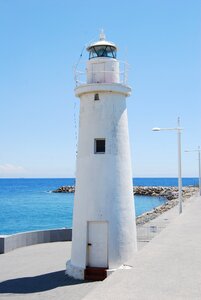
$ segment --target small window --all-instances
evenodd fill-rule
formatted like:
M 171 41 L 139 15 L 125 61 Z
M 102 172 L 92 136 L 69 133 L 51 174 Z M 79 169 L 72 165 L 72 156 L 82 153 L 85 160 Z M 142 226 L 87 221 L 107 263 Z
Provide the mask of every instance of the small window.
M 94 96 L 94 100 L 101 100 L 99 98 L 99 94 L 95 94 Z
M 95 148 L 95 153 L 105 153 L 105 139 L 95 139 L 95 146 L 94 144 Z

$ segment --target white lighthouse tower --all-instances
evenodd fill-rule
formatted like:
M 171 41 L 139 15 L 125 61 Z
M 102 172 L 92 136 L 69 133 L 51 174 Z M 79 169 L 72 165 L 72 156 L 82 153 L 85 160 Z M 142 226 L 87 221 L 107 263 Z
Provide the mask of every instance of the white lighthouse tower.
M 130 95 L 131 89 L 124 83 L 120 83 L 120 75 L 119 62 L 116 58 L 117 48 L 115 44 L 105 40 L 105 36 L 102 31 L 99 41 L 91 44 L 86 48 L 89 53 L 86 71 L 87 83 L 79 85 L 75 88 L 75 95 L 80 98 L 79 140 L 78 145 L 76 183 L 73 218 L 73 232 L 71 260 L 67 262 L 66 273 L 70 276 L 80 279 L 98 278 L 99 275 L 108 273 L 108 271 L 118 269 L 136 252 L 136 232 L 131 163 L 126 102 L 126 97 Z

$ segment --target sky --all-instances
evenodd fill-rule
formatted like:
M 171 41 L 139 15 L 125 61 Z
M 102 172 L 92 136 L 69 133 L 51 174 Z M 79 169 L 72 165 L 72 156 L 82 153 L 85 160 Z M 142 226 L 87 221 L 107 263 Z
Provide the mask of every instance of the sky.
M 138 177 L 177 177 L 177 133 L 173 131 L 152 132 L 152 127 L 177 127 L 177 116 L 181 118 L 182 136 L 182 177 L 198 177 L 198 160 L 196 152 L 185 153 L 184 150 L 195 150 L 201 142 L 201 0 L 147 0 L 103 1 L 31 0 L 0 0 L 0 151 L 0 178 L 25 177 L 75 177 L 76 150 L 79 110 L 79 101 L 74 94 L 75 84 L 73 70 L 78 61 L 78 69 L 84 70 L 88 55 L 84 49 L 80 62 L 79 60 L 83 47 L 99 38 L 100 29 L 104 28 L 106 38 L 118 46 L 118 59 L 129 63 L 129 85 L 132 89 L 132 94 L 127 101 L 133 176 Z

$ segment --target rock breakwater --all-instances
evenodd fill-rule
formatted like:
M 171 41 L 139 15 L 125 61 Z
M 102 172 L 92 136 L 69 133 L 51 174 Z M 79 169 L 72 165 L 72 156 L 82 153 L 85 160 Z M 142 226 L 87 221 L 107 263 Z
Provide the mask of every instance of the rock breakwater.
M 137 186 L 139 187 L 134 187 L 133 190 L 134 194 L 139 195 L 149 196 L 164 197 L 168 200 L 170 200 L 178 198 L 178 188 L 176 187 L 157 187 L 141 186 Z M 183 191 L 184 192 L 185 192 L 184 188 Z
M 137 225 L 141 225 L 155 218 L 164 212 L 172 208 L 176 205 L 178 204 L 178 188 L 176 187 L 162 187 L 138 186 L 134 186 L 133 189 L 133 193 L 137 195 L 152 196 L 159 197 L 163 197 L 167 199 L 166 203 L 158 207 L 157 207 L 151 211 L 147 212 L 136 218 L 136 221 Z M 196 194 L 198 190 L 198 188 L 190 186 L 188 187 L 183 187 L 182 190 L 182 197 L 183 201 L 184 201 L 189 198 Z M 51 192 L 56 193 L 74 193 L 75 191 L 75 186 L 63 186 Z
M 54 193 L 74 193 L 75 191 L 75 186 L 62 186 L 58 188 L 57 189 L 52 191 Z
M 146 212 L 140 216 L 136 218 L 136 224 L 138 225 L 142 225 L 157 217 L 166 211 L 172 208 L 176 205 L 177 205 L 179 201 L 178 198 L 178 188 L 176 187 L 137 187 L 137 189 L 136 194 L 141 195 L 153 196 L 164 197 L 168 200 L 166 203 L 152 210 L 153 211 Z M 197 194 L 198 190 L 198 188 L 194 187 L 183 187 L 182 190 L 182 200 L 183 202 L 187 200 L 189 198 Z
M 172 200 L 178 198 L 178 188 L 176 187 L 162 187 L 138 186 L 134 186 L 133 189 L 133 193 L 137 195 L 155 196 L 158 197 L 164 197 L 168 200 Z M 52 191 L 54 193 L 74 193 L 75 191 L 75 186 L 62 186 L 57 189 Z M 191 195 L 193 191 L 197 190 L 197 188 L 193 187 L 183 187 L 182 191 L 183 195 L 185 198 Z

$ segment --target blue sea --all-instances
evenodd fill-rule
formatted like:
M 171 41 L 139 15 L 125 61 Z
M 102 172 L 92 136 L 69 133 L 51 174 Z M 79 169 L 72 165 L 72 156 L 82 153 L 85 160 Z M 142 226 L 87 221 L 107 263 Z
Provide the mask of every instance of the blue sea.
M 76 180 L 72 178 L 64 179 L 59 179 L 0 179 L 0 235 L 12 234 L 14 233 L 27 231 L 60 228 L 64 227 L 68 228 L 72 228 L 72 220 L 73 208 L 74 194 L 60 193 L 62 194 L 51 193 L 52 190 L 64 185 L 74 185 Z M 150 210 L 164 203 L 165 199 L 161 197 L 157 197 L 137 196 L 136 194 L 135 199 L 136 215 L 138 216 L 145 212 Z M 132 183 L 136 186 L 177 186 L 177 178 L 134 178 Z M 183 178 L 183 185 L 197 185 L 199 180 L 195 178 Z

